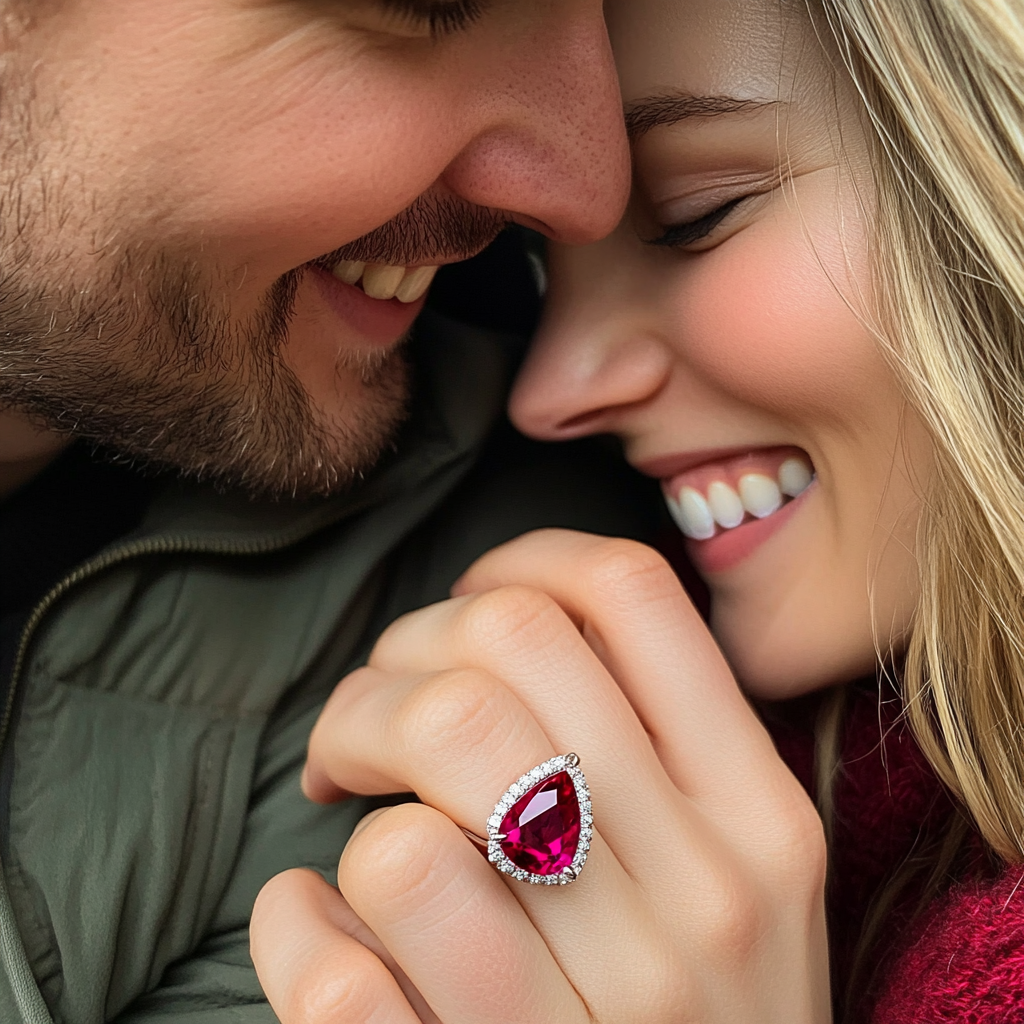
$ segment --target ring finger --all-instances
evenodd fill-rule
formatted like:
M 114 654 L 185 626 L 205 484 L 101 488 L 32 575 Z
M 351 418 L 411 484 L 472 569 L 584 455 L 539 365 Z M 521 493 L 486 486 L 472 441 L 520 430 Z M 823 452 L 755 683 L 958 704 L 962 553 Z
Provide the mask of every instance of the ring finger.
M 350 675 L 325 710 L 311 740 L 311 754 L 335 782 L 355 792 L 371 793 L 410 790 L 461 826 L 480 835 L 497 798 L 521 774 L 559 753 L 534 718 L 505 686 L 479 670 L 455 670 L 418 677 L 396 677 L 370 668 Z M 633 881 L 596 829 L 585 868 L 572 886 L 541 886 L 509 881 L 512 890 L 565 968 L 585 972 L 595 953 L 580 936 L 601 936 L 612 919 L 641 936 L 646 912 Z M 461 844 L 473 853 L 469 842 L 460 837 Z

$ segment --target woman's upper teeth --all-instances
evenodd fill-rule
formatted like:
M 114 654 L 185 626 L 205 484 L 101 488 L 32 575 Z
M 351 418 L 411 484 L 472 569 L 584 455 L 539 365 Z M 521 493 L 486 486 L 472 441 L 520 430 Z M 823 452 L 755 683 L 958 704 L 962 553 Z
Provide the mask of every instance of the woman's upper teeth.
M 416 301 L 425 294 L 439 268 L 435 266 L 410 267 L 369 263 L 359 261 L 341 260 L 332 269 L 333 276 L 347 284 L 355 285 L 361 282 L 364 292 L 372 298 L 380 300 L 397 299 L 405 304 Z
M 784 495 L 795 497 L 802 493 L 810 484 L 813 479 L 813 473 L 806 463 L 796 458 L 789 458 L 780 467 L 778 476 L 780 489 Z
M 761 472 L 745 472 L 738 478 L 737 489 L 722 479 L 715 479 L 707 487 L 705 494 L 691 485 L 681 485 L 674 497 L 668 494 L 666 498 L 670 513 L 685 536 L 696 540 L 704 540 L 712 538 L 719 528 L 727 530 L 741 525 L 748 515 L 758 519 L 766 518 L 782 507 L 786 499 L 797 497 L 813 482 L 813 471 L 803 459 L 790 456 L 779 465 L 775 478 Z

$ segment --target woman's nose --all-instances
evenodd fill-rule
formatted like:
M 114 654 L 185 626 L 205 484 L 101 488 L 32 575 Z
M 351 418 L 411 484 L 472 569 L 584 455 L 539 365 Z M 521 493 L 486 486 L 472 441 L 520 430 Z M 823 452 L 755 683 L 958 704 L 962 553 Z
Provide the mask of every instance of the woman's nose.
M 510 416 L 521 431 L 538 439 L 561 440 L 602 432 L 628 432 L 630 417 L 660 392 L 668 379 L 672 357 L 649 315 L 650 306 L 638 292 L 613 240 L 573 250 L 555 248 L 551 264 L 552 287 L 544 319 L 510 399 Z

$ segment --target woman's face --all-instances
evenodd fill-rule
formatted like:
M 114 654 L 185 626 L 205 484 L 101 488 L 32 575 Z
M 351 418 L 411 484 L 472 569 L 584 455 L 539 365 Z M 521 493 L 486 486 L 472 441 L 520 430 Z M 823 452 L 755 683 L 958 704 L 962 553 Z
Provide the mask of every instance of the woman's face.
M 928 476 L 930 447 L 874 340 L 868 241 L 874 196 L 857 99 L 838 62 L 831 62 L 802 4 L 770 0 L 612 0 L 607 6 L 634 143 L 635 185 L 631 211 L 612 238 L 596 245 L 552 252 L 550 301 L 545 323 L 513 396 L 513 418 L 526 433 L 555 440 L 608 431 L 620 436 L 631 464 L 661 480 L 665 498 L 712 597 L 712 627 L 743 684 L 758 697 L 784 698 L 871 672 L 877 653 L 899 647 L 916 599 L 914 544 L 918 499 Z

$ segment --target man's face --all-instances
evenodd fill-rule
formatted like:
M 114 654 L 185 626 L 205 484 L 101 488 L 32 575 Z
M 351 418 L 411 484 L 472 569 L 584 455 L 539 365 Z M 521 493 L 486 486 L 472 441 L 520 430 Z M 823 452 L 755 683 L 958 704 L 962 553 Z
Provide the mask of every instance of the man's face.
M 379 271 L 365 289 L 338 279 L 360 262 L 423 268 L 473 255 L 513 218 L 567 242 L 588 242 L 610 231 L 620 215 L 629 176 L 618 95 L 598 0 L 81 0 L 0 0 L 7 11 L 0 108 L 0 403 L 136 455 L 254 490 L 296 494 L 330 491 L 370 465 L 404 414 L 408 382 L 400 343 L 422 305 L 411 275 L 396 299 L 366 295 L 403 277 L 399 270 Z

